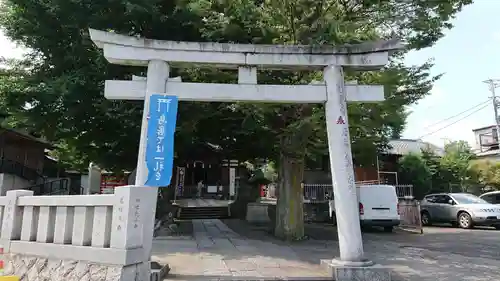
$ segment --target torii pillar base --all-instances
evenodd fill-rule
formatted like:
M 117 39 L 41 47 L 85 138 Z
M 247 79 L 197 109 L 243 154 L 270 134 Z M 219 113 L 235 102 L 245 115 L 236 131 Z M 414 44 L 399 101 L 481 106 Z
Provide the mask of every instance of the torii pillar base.
M 330 274 L 333 278 L 333 280 L 340 281 L 391 281 L 391 272 L 390 268 L 383 266 L 375 264 L 371 261 L 352 262 L 348 262 L 335 259 L 333 260 L 321 260 L 321 264 Z

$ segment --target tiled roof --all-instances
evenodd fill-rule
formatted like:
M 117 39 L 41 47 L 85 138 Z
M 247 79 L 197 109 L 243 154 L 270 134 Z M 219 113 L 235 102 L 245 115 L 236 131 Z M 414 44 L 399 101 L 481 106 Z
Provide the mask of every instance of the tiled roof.
M 398 139 L 396 140 L 392 140 L 388 143 L 391 147 L 387 152 L 387 154 L 402 155 L 406 155 L 412 153 L 419 153 L 423 150 L 430 150 L 441 157 L 444 153 L 444 149 L 430 143 L 424 142 L 420 140 L 404 139 Z

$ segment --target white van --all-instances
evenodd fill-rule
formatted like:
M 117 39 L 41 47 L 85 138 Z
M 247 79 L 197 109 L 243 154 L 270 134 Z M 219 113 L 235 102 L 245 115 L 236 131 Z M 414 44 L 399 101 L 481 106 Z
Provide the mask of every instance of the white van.
M 392 231 L 394 227 L 400 225 L 400 218 L 399 203 L 395 187 L 391 185 L 361 185 L 356 187 L 359 204 L 359 209 L 361 226 L 373 226 L 384 227 L 384 230 L 388 232 Z M 329 200 L 329 207 L 330 217 L 333 223 L 336 224 L 335 205 L 334 200 Z

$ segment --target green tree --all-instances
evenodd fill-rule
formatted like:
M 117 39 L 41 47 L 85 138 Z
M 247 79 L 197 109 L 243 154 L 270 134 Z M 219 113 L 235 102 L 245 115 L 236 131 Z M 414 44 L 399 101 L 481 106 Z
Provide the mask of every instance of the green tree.
M 274 34 L 273 42 L 299 44 L 335 44 L 354 43 L 385 38 L 394 35 L 404 38 L 409 44 L 408 50 L 430 46 L 441 36 L 443 28 L 449 27 L 449 18 L 470 1 L 460 1 L 449 3 L 425 3 L 418 1 L 401 4 L 390 1 L 365 2 L 357 4 L 334 1 L 264 1 L 270 5 L 260 7 L 264 14 L 260 26 L 268 27 L 267 34 Z M 312 105 L 252 105 L 244 104 L 239 107 L 260 123 L 267 125 L 268 135 L 272 137 L 268 143 L 276 144 L 275 155 L 278 171 L 279 196 L 276 213 L 276 235 L 288 239 L 300 239 L 303 234 L 301 181 L 303 177 L 304 159 L 306 155 L 321 151 L 322 146 L 317 144 L 325 144 L 324 113 L 322 106 Z M 374 153 L 385 148 L 389 138 L 398 137 L 404 126 L 406 113 L 404 106 L 412 103 L 428 94 L 433 82 L 438 77 L 430 77 L 428 71 L 430 64 L 414 67 L 405 67 L 401 59 L 404 52 L 401 52 L 384 71 L 361 73 L 347 72 L 348 79 L 354 79 L 364 83 L 380 83 L 386 86 L 386 102 L 374 105 L 358 105 L 349 107 L 354 157 L 357 164 L 374 160 Z M 283 73 L 267 72 L 258 77 L 260 82 L 267 83 L 303 84 L 322 77 L 317 73 L 294 73 L 283 76 Z M 217 11 L 215 15 L 206 17 L 213 18 L 219 30 L 234 20 L 235 16 L 230 16 L 224 12 Z M 241 13 L 236 18 L 246 16 L 248 9 L 241 10 L 235 9 Z M 383 25 L 392 27 L 391 32 L 383 33 Z
M 428 166 L 421 154 L 409 154 L 400 158 L 398 162 L 398 171 L 399 181 L 413 185 L 413 196 L 417 199 L 422 199 L 432 188 L 433 173 L 432 168 Z
M 132 74 L 143 75 L 144 69 L 109 65 L 90 41 L 87 31 L 89 27 L 164 40 L 207 41 L 251 43 L 335 44 L 354 43 L 398 36 L 408 43 L 408 48 L 394 56 L 389 66 L 382 71 L 362 73 L 347 71 L 347 79 L 355 79 L 362 83 L 379 83 L 386 86 L 386 101 L 379 104 L 349 106 L 349 117 L 355 162 L 373 161 L 373 152 L 384 149 L 388 139 L 399 135 L 404 127 L 406 115 L 405 106 L 417 101 L 427 94 L 436 78 L 429 75 L 430 62 L 420 66 L 406 66 L 401 62 L 405 52 L 430 46 L 440 38 L 444 29 L 451 27 L 449 21 L 469 0 L 433 1 L 370 1 L 256 0 L 209 1 L 205 0 L 149 1 L 124 0 L 99 2 L 47 0 L 5 0 L 0 15 L 0 25 L 9 37 L 32 50 L 25 61 L 18 63 L 8 75 L 0 80 L 1 105 L 21 125 L 32 127 L 52 141 L 75 149 L 61 149 L 65 154 L 78 151 L 84 162 L 93 161 L 106 168 L 129 169 L 135 167 L 142 103 L 127 101 L 106 101 L 102 95 L 104 79 L 129 79 Z M 324 111 L 322 105 L 270 105 L 195 103 L 183 103 L 180 108 L 176 146 L 179 155 L 194 141 L 209 141 L 220 145 L 227 150 L 238 152 L 237 157 L 243 160 L 260 157 L 274 160 L 278 169 L 280 198 L 278 204 L 276 234 L 285 239 L 300 239 L 303 235 L 301 183 L 305 154 L 325 153 Z M 318 73 L 262 72 L 259 78 L 260 83 L 306 84 L 322 77 Z M 234 73 L 211 70 L 188 69 L 175 73 L 187 81 L 225 82 L 236 81 Z
M 441 156 L 438 155 L 433 151 L 429 149 L 423 149 L 421 152 L 421 156 L 425 164 L 428 168 L 431 174 L 431 183 L 429 192 L 444 192 L 449 190 L 449 174 L 443 170 L 441 163 Z
M 500 163 L 486 160 L 476 160 L 471 163 L 470 171 L 469 171 L 472 176 L 476 181 L 478 183 L 486 187 L 493 188 L 500 191 Z
M 475 158 L 475 154 L 473 153 L 471 148 L 466 141 L 456 141 L 445 144 L 445 152 L 441 160 L 441 168 L 447 175 L 447 180 L 452 184 L 459 184 L 463 191 L 467 191 L 467 185 L 470 184 L 473 177 L 471 170 L 471 161 Z

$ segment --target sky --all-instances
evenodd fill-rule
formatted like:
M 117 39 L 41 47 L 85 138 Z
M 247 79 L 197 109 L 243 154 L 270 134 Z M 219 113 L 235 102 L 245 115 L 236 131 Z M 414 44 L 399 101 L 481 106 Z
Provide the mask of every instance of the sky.
M 446 141 L 455 140 L 467 140 L 474 148 L 475 144 L 472 129 L 492 125 L 495 121 L 492 104 L 453 125 L 449 125 L 471 113 L 475 110 L 473 109 L 464 114 L 433 126 L 436 123 L 469 109 L 491 97 L 487 84 L 481 82 L 487 79 L 500 79 L 500 18 L 497 13 L 500 9 L 500 0 L 475 0 L 474 4 L 467 6 L 458 14 L 453 22 L 454 28 L 446 32 L 446 36 L 438 41 L 435 46 L 416 52 L 410 53 L 406 58 L 406 64 L 420 64 L 430 58 L 434 58 L 434 66 L 430 72 L 435 75 L 443 73 L 443 77 L 435 83 L 431 94 L 422 100 L 415 106 L 411 107 L 412 113 L 409 117 L 407 126 L 403 136 L 407 138 L 419 138 L 442 146 Z M 500 96 L 500 87 L 497 92 Z
M 433 58 L 435 64 L 431 71 L 433 75 L 443 74 L 442 78 L 435 83 L 431 93 L 417 104 L 410 107 L 411 113 L 407 121 L 406 129 L 403 134 L 403 138 L 420 139 L 442 146 L 445 142 L 453 140 L 466 140 L 474 147 L 474 137 L 472 129 L 494 124 L 493 104 L 473 114 L 474 106 L 486 101 L 491 95 L 486 84 L 482 80 L 500 78 L 500 54 L 495 51 L 500 50 L 500 18 L 498 14 L 500 10 L 500 0 L 476 0 L 474 4 L 465 7 L 453 20 L 454 28 L 446 32 L 445 36 L 432 47 L 408 54 L 406 58 L 406 65 L 422 64 L 429 59 Z M 0 57 L 21 57 L 24 50 L 8 40 L 0 29 Z M 454 118 L 448 119 L 464 111 L 468 111 Z

